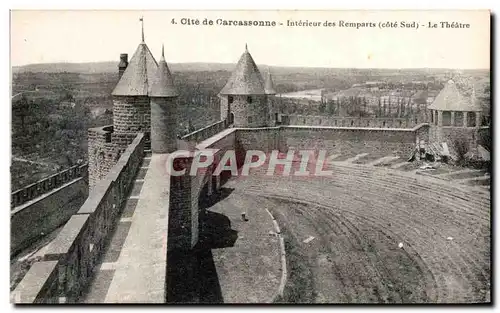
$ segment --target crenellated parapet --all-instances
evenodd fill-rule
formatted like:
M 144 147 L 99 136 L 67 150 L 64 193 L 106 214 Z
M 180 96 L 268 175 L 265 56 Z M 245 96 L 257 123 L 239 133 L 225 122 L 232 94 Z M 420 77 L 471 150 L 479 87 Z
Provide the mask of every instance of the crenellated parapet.
M 78 178 L 82 177 L 86 181 L 88 181 L 88 164 L 84 164 L 80 165 L 75 165 L 67 169 L 52 175 L 15 191 L 11 195 L 11 209 L 22 205 L 27 202 L 35 199 Z
M 104 179 L 112 168 L 118 161 L 122 154 L 133 141 L 136 137 L 138 133 L 114 132 L 114 126 L 110 125 L 101 127 L 88 129 L 88 153 L 89 163 L 88 167 L 89 175 L 89 184 L 90 190 L 100 180 Z M 144 132 L 145 142 L 148 140 L 148 134 Z
M 119 152 L 112 140 L 113 126 L 111 125 L 88 129 L 88 148 L 89 170 L 89 187 L 92 188 L 97 182 L 105 177 L 111 168 L 117 161 L 119 157 Z
M 223 120 L 216 122 L 207 126 L 185 135 L 181 137 L 181 140 L 187 142 L 191 142 L 198 143 L 215 135 L 223 130 L 227 128 L 228 125 L 227 120 Z M 181 147 L 178 148 L 181 149 Z
M 426 119 L 420 117 L 406 118 L 376 117 L 352 117 L 330 116 L 297 115 L 279 114 L 278 117 L 278 124 L 283 125 L 323 126 L 342 127 L 350 127 L 385 128 L 412 128 L 422 123 L 427 123 Z
M 11 301 L 15 303 L 71 303 L 76 301 L 82 290 L 91 279 L 95 265 L 101 255 L 118 217 L 124 205 L 144 156 L 144 134 L 137 134 L 133 140 L 110 170 L 107 177 L 96 184 L 79 211 L 72 215 L 52 242 L 48 245 L 42 261 L 33 264 L 23 279 L 11 294 Z M 99 133 L 105 137 L 105 132 Z

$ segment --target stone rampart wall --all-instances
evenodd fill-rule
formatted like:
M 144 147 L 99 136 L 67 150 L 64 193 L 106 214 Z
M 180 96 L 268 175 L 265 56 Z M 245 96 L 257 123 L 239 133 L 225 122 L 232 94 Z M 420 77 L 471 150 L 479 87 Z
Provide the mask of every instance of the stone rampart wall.
M 38 197 L 42 196 L 53 190 L 62 186 L 78 178 L 82 177 L 88 184 L 88 164 L 81 165 L 76 165 L 29 185 L 25 187 L 12 192 L 11 197 L 11 209 L 19 206 Z
M 98 257 L 102 254 L 104 243 L 109 236 L 124 205 L 129 192 L 144 156 L 145 135 L 140 133 L 121 155 L 106 177 L 97 183 L 77 213 L 71 216 L 58 235 L 48 246 L 42 261 L 34 264 L 11 295 L 14 302 L 26 303 L 41 302 L 74 302 L 89 281 Z
M 293 115 L 289 115 L 281 114 L 281 125 L 296 125 L 319 126 L 348 127 L 353 127 L 358 128 L 362 127 L 371 128 L 412 128 L 422 123 L 427 123 L 422 117 L 406 118 L 385 118 L 379 117 L 375 118 L 369 117 L 350 117 L 328 116 Z

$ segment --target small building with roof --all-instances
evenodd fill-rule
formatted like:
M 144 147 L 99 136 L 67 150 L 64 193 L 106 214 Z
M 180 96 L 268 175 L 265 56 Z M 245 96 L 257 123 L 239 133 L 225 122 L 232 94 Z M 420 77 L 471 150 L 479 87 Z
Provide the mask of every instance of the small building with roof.
M 481 126 L 482 116 L 482 108 L 476 100 L 474 91 L 469 95 L 465 95 L 457 86 L 453 80 L 449 80 L 441 91 L 436 97 L 430 106 L 428 106 L 430 127 L 429 132 L 429 141 L 440 144 L 445 142 L 453 148 L 455 140 L 459 138 L 467 140 L 470 149 L 477 149 L 478 130 Z

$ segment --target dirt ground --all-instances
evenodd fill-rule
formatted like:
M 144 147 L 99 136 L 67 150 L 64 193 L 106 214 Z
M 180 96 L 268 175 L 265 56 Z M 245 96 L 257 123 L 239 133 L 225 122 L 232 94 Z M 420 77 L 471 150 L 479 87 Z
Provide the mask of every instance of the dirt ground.
M 466 186 L 458 187 L 417 175 L 384 169 L 364 169 L 337 166 L 333 177 L 306 179 L 255 176 L 228 181 L 227 187 L 252 195 L 256 198 L 255 205 L 265 206 L 272 211 L 279 223 L 285 240 L 287 255 L 288 278 L 282 302 L 295 303 L 474 303 L 490 301 L 490 203 L 489 193 L 481 193 Z M 259 198 L 266 198 L 269 202 L 262 202 Z

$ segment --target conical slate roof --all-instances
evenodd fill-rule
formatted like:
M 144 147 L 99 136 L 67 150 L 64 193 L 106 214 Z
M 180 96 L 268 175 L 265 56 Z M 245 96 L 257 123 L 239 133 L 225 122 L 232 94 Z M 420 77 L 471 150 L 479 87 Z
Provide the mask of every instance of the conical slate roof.
M 275 88 L 274 90 L 274 85 L 270 71 L 268 71 L 267 76 L 265 83 L 265 93 L 268 95 L 275 95 L 276 93 Z
M 449 111 L 482 111 L 481 107 L 475 101 L 474 97 L 467 97 L 461 94 L 453 80 L 450 80 L 441 91 L 437 96 L 433 102 L 428 108 L 432 110 Z
M 154 75 L 157 71 L 158 65 L 146 44 L 141 42 L 131 59 L 127 67 L 112 93 L 115 96 L 147 96 L 149 88 L 148 83 L 154 80 Z
M 164 57 L 164 50 L 162 45 L 162 55 L 160 60 L 155 74 L 150 82 L 150 88 L 149 93 L 151 97 L 177 97 L 179 94 L 175 87 L 173 79 L 170 71 Z
M 264 81 L 255 62 L 246 48 L 245 51 L 238 62 L 234 71 L 226 84 L 219 94 L 224 95 L 262 95 L 266 94 Z

